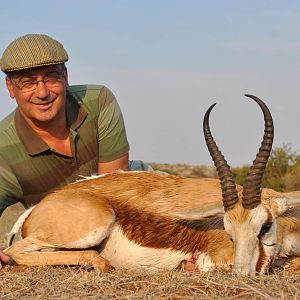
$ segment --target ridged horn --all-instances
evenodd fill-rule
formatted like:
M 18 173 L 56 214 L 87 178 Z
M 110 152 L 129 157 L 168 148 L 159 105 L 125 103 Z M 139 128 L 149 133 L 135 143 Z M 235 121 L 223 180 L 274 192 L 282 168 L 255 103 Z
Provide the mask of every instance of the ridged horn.
M 262 100 L 255 96 L 246 94 L 245 96 L 250 98 L 254 100 L 260 107 L 264 115 L 264 120 L 265 126 L 263 139 L 261 145 L 254 161 L 252 165 L 249 170 L 243 185 L 243 199 L 242 204 L 244 208 L 248 209 L 252 209 L 258 206 L 261 202 L 261 185 L 264 172 L 265 171 L 272 147 L 274 135 L 274 127 L 272 117 L 270 112 L 267 106 Z
M 218 175 L 221 182 L 221 186 L 223 199 L 223 204 L 225 211 L 232 209 L 238 201 L 238 196 L 232 172 L 224 157 L 221 152 L 218 148 L 211 134 L 209 126 L 209 119 L 210 113 L 213 108 L 217 103 L 213 103 L 206 112 L 203 121 L 203 129 L 204 135 L 206 142 L 207 147 L 217 170 Z

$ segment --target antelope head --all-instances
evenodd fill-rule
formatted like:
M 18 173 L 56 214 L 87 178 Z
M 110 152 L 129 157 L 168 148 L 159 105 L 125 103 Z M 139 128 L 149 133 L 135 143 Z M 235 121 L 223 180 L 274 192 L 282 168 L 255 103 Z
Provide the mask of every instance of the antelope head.
M 225 212 L 224 219 L 224 226 L 234 245 L 234 272 L 238 274 L 252 276 L 257 273 L 262 274 L 266 272 L 278 250 L 276 243 L 276 222 L 270 211 L 261 204 L 261 184 L 263 176 L 272 147 L 274 132 L 274 128 L 271 113 L 263 101 L 256 97 L 251 95 L 245 95 L 255 101 L 260 107 L 264 115 L 265 129 L 263 139 L 255 160 L 250 168 L 245 180 L 242 193 L 238 193 L 237 191 L 232 172 L 224 157 L 218 148 L 211 134 L 209 126 L 209 115 L 215 104 L 208 109 L 203 120 L 203 130 L 207 146 L 217 171 L 221 184 L 223 203 Z

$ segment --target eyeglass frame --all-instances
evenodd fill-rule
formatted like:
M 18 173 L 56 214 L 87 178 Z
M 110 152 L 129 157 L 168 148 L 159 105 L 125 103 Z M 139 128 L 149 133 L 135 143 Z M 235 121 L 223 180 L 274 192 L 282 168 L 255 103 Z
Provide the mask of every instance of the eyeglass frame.
M 13 80 L 10 76 L 7 76 L 10 82 L 17 87 L 20 91 L 27 92 L 33 91 L 37 89 L 38 85 L 39 82 L 43 82 L 43 83 L 48 89 L 49 87 L 47 84 L 48 81 L 46 80 L 46 81 L 44 80 L 48 78 L 52 76 L 48 74 L 49 75 L 44 76 L 41 80 L 32 79 L 32 85 L 34 82 L 35 86 L 35 87 L 29 90 L 25 91 L 23 90 L 24 86 L 20 86 L 20 84 L 23 84 L 19 81 L 18 83 Z M 61 82 L 65 77 L 65 73 L 64 71 L 60 72 L 54 71 L 50 73 L 54 73 L 58 74 L 54 76 L 57 76 L 57 83 Z

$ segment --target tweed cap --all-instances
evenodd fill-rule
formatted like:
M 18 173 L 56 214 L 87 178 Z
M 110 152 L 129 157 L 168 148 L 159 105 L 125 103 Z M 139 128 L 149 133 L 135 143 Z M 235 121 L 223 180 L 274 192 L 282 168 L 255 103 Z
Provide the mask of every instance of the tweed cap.
M 18 38 L 11 43 L 9 45 L 5 50 L 0 61 L 1 69 L 4 73 L 36 67 L 50 65 L 59 64 L 68 61 L 68 55 L 62 44 L 56 40 L 46 35 L 42 34 L 28 34 Z

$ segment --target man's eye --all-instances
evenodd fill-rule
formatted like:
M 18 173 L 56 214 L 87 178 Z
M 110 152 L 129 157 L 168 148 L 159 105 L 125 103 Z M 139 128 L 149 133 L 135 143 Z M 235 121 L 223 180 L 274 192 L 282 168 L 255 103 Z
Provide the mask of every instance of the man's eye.
M 34 80 L 25 80 L 27 81 L 22 81 L 18 84 L 23 87 L 31 86 L 36 84 L 36 81 Z
M 50 82 L 50 83 L 59 81 L 60 80 L 60 76 L 57 74 L 53 74 L 55 75 L 50 75 L 44 78 L 44 82 Z
M 58 75 L 51 75 L 46 77 L 43 79 L 48 81 L 49 80 L 54 80 L 58 78 Z

